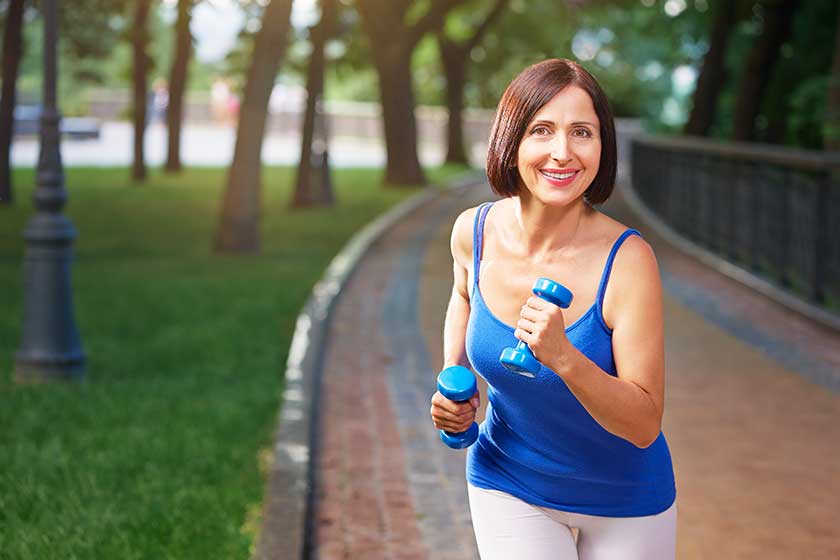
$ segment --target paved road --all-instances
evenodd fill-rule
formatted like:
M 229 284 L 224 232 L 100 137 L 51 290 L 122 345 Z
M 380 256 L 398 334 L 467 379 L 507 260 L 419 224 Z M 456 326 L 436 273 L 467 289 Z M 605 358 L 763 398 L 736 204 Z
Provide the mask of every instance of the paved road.
M 665 302 L 667 382 L 666 411 L 663 429 L 671 447 L 677 478 L 679 512 L 678 543 L 680 559 L 801 558 L 840 559 L 840 530 L 835 523 L 840 489 L 840 398 L 817 381 L 840 374 L 840 337 L 798 317 L 676 251 L 637 220 L 619 194 L 607 206 L 608 213 L 641 230 L 657 251 L 666 289 Z M 460 210 L 493 197 L 485 185 L 457 195 L 444 195 L 408 217 L 368 253 L 337 304 L 327 347 L 321 413 L 322 427 L 313 556 L 320 559 L 428 559 L 467 560 L 477 557 L 469 520 L 463 469 L 464 452 L 451 451 L 440 444 L 428 418 L 428 402 L 441 361 L 441 324 L 452 281 L 448 237 L 452 221 Z

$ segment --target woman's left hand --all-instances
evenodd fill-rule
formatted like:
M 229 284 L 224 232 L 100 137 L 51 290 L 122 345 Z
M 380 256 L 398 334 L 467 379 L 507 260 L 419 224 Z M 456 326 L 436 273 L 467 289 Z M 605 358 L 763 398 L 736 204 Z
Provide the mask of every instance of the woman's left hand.
M 522 307 L 514 335 L 519 339 L 527 343 L 535 358 L 546 365 L 555 359 L 561 356 L 568 341 L 565 332 L 565 322 L 561 308 L 536 296 L 531 296 Z

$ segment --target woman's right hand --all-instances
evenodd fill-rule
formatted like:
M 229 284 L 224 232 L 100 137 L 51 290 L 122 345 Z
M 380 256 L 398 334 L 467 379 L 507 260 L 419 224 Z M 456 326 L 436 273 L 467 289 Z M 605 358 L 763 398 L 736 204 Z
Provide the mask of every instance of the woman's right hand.
M 468 401 L 458 402 L 447 399 L 439 391 L 432 396 L 430 413 L 434 424 L 437 429 L 446 431 L 452 433 L 461 433 L 466 431 L 475 420 L 476 412 L 480 405 L 480 396 L 478 391 Z

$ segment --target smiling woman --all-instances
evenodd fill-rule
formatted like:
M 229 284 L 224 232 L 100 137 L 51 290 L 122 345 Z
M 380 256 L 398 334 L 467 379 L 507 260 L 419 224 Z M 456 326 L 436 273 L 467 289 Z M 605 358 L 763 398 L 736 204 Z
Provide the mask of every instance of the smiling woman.
M 602 203 L 608 198 L 614 185 L 617 163 L 615 127 L 608 99 L 589 73 L 558 72 L 550 65 L 542 63 L 529 68 L 530 72 L 521 74 L 508 88 L 499 104 L 499 109 L 491 132 L 487 166 L 488 177 L 496 192 L 503 195 L 516 195 L 522 176 L 518 168 L 519 150 L 527 149 L 533 144 L 530 140 L 534 134 L 543 139 L 554 139 L 557 127 L 561 125 L 566 133 L 574 133 L 570 138 L 576 146 L 587 145 L 593 150 L 597 144 L 598 162 L 596 166 L 597 174 L 589 178 L 586 199 L 592 204 Z M 589 142 L 584 137 L 587 131 L 596 142 Z M 553 121 L 554 117 L 565 118 L 565 122 Z M 560 94 L 564 97 L 558 101 L 554 98 Z M 572 126 L 573 130 L 564 129 Z
M 632 560 L 671 559 L 675 556 L 676 494 L 669 448 L 660 430 L 664 397 L 664 351 L 661 288 L 656 260 L 649 245 L 636 232 L 595 209 L 611 195 L 616 177 L 616 141 L 612 113 L 603 91 L 587 71 L 571 60 L 553 59 L 531 66 L 514 79 L 501 98 L 491 134 L 486 170 L 492 189 L 504 199 L 464 211 L 453 226 L 451 245 L 454 263 L 454 284 L 444 327 L 444 367 L 471 365 L 487 382 L 488 407 L 476 442 L 468 451 L 467 478 L 474 529 L 482 560 L 524 557 L 531 559 Z M 453 433 L 463 432 L 472 424 L 480 397 L 456 403 L 437 393 L 432 397 L 431 415 L 436 428 Z M 499 362 L 502 351 L 523 341 L 540 365 L 534 376 L 519 376 Z M 574 296 L 565 310 L 531 294 L 537 278 L 549 278 L 569 289 Z M 577 541 L 572 538 L 571 527 L 579 530 Z
M 530 196 L 539 197 L 546 204 L 553 198 L 565 198 L 573 200 L 583 195 L 598 174 L 602 150 L 601 143 L 599 121 L 590 98 L 584 90 L 576 86 L 569 86 L 557 93 L 554 98 L 540 109 L 526 130 L 517 151 L 517 171 Z

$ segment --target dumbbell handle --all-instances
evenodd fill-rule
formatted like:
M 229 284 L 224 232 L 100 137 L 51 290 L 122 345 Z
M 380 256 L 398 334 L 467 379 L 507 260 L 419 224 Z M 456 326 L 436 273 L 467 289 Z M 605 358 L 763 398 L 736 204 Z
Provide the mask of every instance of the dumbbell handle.
M 534 357 L 533 353 L 524 341 L 519 340 L 514 348 L 505 348 L 500 357 L 501 364 L 508 369 L 527 377 L 535 377 L 541 366 L 539 361 Z M 570 291 L 558 283 L 546 278 L 539 278 L 532 289 L 533 293 L 542 299 L 563 308 L 567 308 L 570 304 L 573 296 Z
M 528 345 L 524 341 L 520 340 L 519 340 L 515 347 L 515 350 L 520 351 L 526 351 L 532 355 L 533 355 Z

